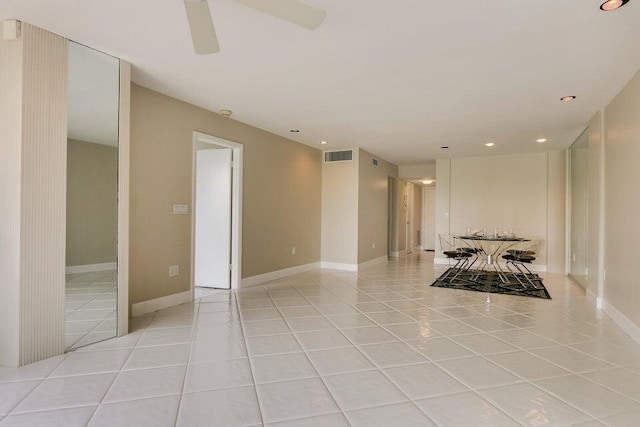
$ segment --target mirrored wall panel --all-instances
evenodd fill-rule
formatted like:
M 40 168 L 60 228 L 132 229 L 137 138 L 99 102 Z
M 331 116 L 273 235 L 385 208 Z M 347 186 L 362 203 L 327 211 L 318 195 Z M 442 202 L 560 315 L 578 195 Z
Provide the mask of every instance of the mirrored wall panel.
M 571 197 L 570 201 L 571 209 L 571 238 L 570 271 L 571 276 L 583 286 L 587 287 L 588 265 L 588 252 L 587 248 L 588 240 L 588 162 L 587 154 L 588 150 L 588 133 L 586 130 L 570 148 L 570 169 Z
M 66 317 L 65 328 L 66 348 L 71 349 L 117 336 L 117 276 L 118 150 L 119 74 L 119 60 L 113 57 L 74 42 L 69 42 L 67 179 L 66 246 Z

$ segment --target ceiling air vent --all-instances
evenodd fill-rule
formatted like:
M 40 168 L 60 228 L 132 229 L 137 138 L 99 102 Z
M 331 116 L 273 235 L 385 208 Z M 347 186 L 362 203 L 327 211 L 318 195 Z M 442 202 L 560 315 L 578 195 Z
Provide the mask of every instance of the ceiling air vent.
M 330 162 L 353 161 L 353 150 L 344 150 L 342 151 L 328 151 L 324 153 L 324 162 Z
M 375 159 L 375 157 L 372 161 L 374 167 L 378 167 L 378 159 Z

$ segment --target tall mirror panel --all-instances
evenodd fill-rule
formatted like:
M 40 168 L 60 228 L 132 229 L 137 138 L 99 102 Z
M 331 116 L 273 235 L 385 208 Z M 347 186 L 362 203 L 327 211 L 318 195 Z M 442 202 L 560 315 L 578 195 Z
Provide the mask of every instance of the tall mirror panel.
M 118 163 L 119 65 L 119 59 L 74 42 L 69 42 L 67 180 L 66 242 L 66 299 L 65 338 L 67 350 L 117 336 L 117 293 Z
M 586 130 L 570 148 L 570 189 L 571 197 L 570 201 L 571 211 L 570 273 L 575 280 L 583 286 L 587 287 L 588 265 L 588 252 L 587 248 L 588 240 L 588 185 L 587 181 L 588 173 L 588 164 L 587 153 L 589 141 L 588 140 L 588 133 Z

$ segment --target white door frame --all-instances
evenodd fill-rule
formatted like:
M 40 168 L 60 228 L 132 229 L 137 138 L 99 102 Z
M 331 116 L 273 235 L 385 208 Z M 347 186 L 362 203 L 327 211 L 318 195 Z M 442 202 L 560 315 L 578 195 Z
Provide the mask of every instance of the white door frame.
M 232 190 L 231 241 L 231 290 L 240 290 L 242 269 L 242 178 L 243 156 L 243 145 L 238 143 L 202 133 L 194 130 L 192 141 L 192 171 L 191 248 L 191 291 L 193 296 L 194 291 L 195 265 L 195 223 L 194 219 L 196 168 L 196 152 L 198 141 L 213 144 L 224 147 L 231 148 L 233 153 L 232 168 Z

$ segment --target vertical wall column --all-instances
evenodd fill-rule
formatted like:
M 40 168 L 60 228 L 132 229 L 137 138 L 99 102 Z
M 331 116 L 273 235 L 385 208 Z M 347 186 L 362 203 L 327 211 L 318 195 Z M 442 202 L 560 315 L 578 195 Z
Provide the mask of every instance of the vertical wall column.
M 0 247 L 2 254 L 0 261 L 0 365 L 17 366 L 64 353 L 65 236 L 67 105 L 67 40 L 61 37 L 27 24 L 23 24 L 11 37 L 0 39 L 0 108 L 2 141 L 0 148 L 1 169 L 0 190 Z M 1 24 L 8 26 L 16 25 L 14 20 Z

